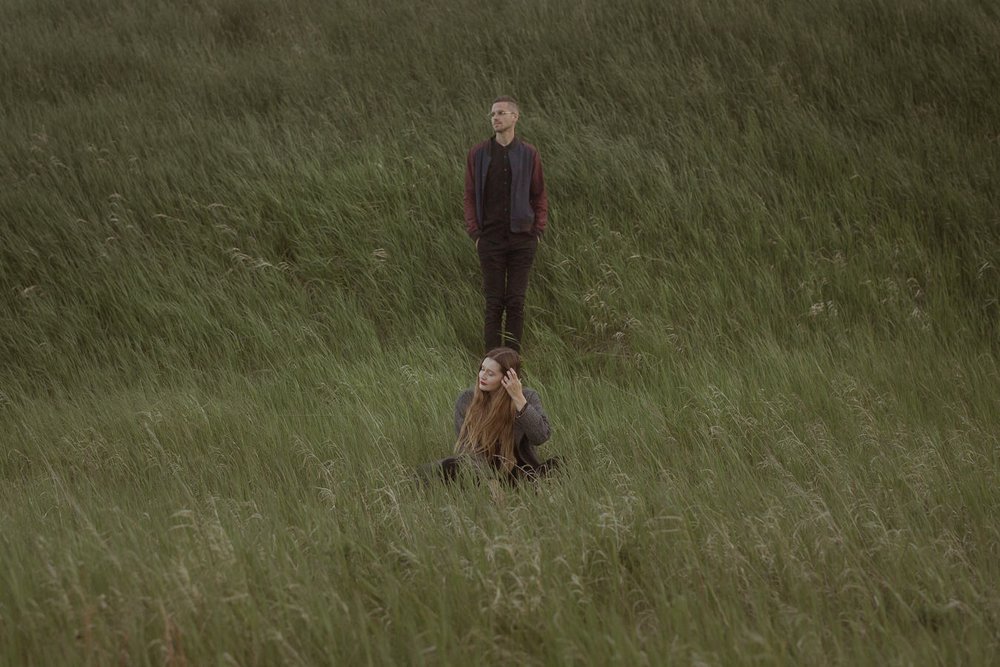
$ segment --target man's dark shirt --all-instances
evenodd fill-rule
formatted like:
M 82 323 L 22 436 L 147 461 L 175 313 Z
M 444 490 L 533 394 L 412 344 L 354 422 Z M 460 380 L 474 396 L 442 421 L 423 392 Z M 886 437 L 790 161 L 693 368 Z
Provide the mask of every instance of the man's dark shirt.
M 490 143 L 491 159 L 486 175 L 484 187 L 484 221 L 482 235 L 492 240 L 507 240 L 510 223 L 511 181 L 511 172 L 508 153 L 510 147 L 500 145 L 494 138 Z

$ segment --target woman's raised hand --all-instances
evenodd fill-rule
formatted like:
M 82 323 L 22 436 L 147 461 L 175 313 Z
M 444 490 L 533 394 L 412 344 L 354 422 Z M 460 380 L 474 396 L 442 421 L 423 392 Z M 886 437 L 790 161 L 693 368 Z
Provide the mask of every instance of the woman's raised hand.
M 523 386 L 515 370 L 510 368 L 504 375 L 501 381 L 504 388 L 513 401 L 517 409 L 521 410 L 527 402 L 523 392 Z

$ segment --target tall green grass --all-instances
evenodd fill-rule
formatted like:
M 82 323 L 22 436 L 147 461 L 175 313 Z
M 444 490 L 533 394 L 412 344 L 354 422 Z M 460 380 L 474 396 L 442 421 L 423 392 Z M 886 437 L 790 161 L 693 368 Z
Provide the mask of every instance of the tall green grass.
M 416 4 L 340 1 L 0 0 L 0 638 L 0 660 L 14 664 L 620 663 L 625 664 L 991 664 L 1000 654 L 1000 400 L 1000 212 L 996 109 L 1000 107 L 1000 14 L 991 2 L 842 0 L 825 3 L 552 0 L 495 5 L 449 0 Z M 452 401 L 470 380 L 482 349 L 478 265 L 460 220 L 465 150 L 489 133 L 484 111 L 501 92 L 523 101 L 519 132 L 542 152 L 553 212 L 529 286 L 525 373 L 543 398 L 566 471 L 536 488 L 492 496 L 484 488 L 418 488 L 412 468 L 450 450 Z

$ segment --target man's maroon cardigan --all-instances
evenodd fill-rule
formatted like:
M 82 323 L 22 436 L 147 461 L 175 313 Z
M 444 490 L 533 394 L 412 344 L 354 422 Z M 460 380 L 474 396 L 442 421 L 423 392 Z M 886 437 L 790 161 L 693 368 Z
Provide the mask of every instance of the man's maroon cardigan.
M 510 230 L 515 233 L 530 233 L 540 237 L 547 223 L 548 205 L 541 162 L 537 148 L 515 137 L 507 150 L 511 169 L 511 210 Z M 472 239 L 477 240 L 481 232 L 483 220 L 484 185 L 491 158 L 490 143 L 492 138 L 475 145 L 468 153 L 464 202 L 466 230 Z

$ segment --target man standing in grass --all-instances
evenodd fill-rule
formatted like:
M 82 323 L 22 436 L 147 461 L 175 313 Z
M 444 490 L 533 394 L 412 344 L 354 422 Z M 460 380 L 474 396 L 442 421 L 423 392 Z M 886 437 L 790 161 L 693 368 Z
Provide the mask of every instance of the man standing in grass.
M 539 240 L 546 226 L 548 206 L 541 162 L 537 149 L 515 137 L 515 127 L 519 117 L 519 106 L 512 97 L 502 96 L 494 100 L 489 116 L 494 133 L 493 137 L 474 146 L 468 153 L 464 202 L 466 230 L 475 243 L 481 265 L 485 303 L 484 337 L 486 350 L 505 345 L 520 351 L 523 330 L 525 298 L 529 274 Z M 500 324 L 505 313 L 506 327 Z

